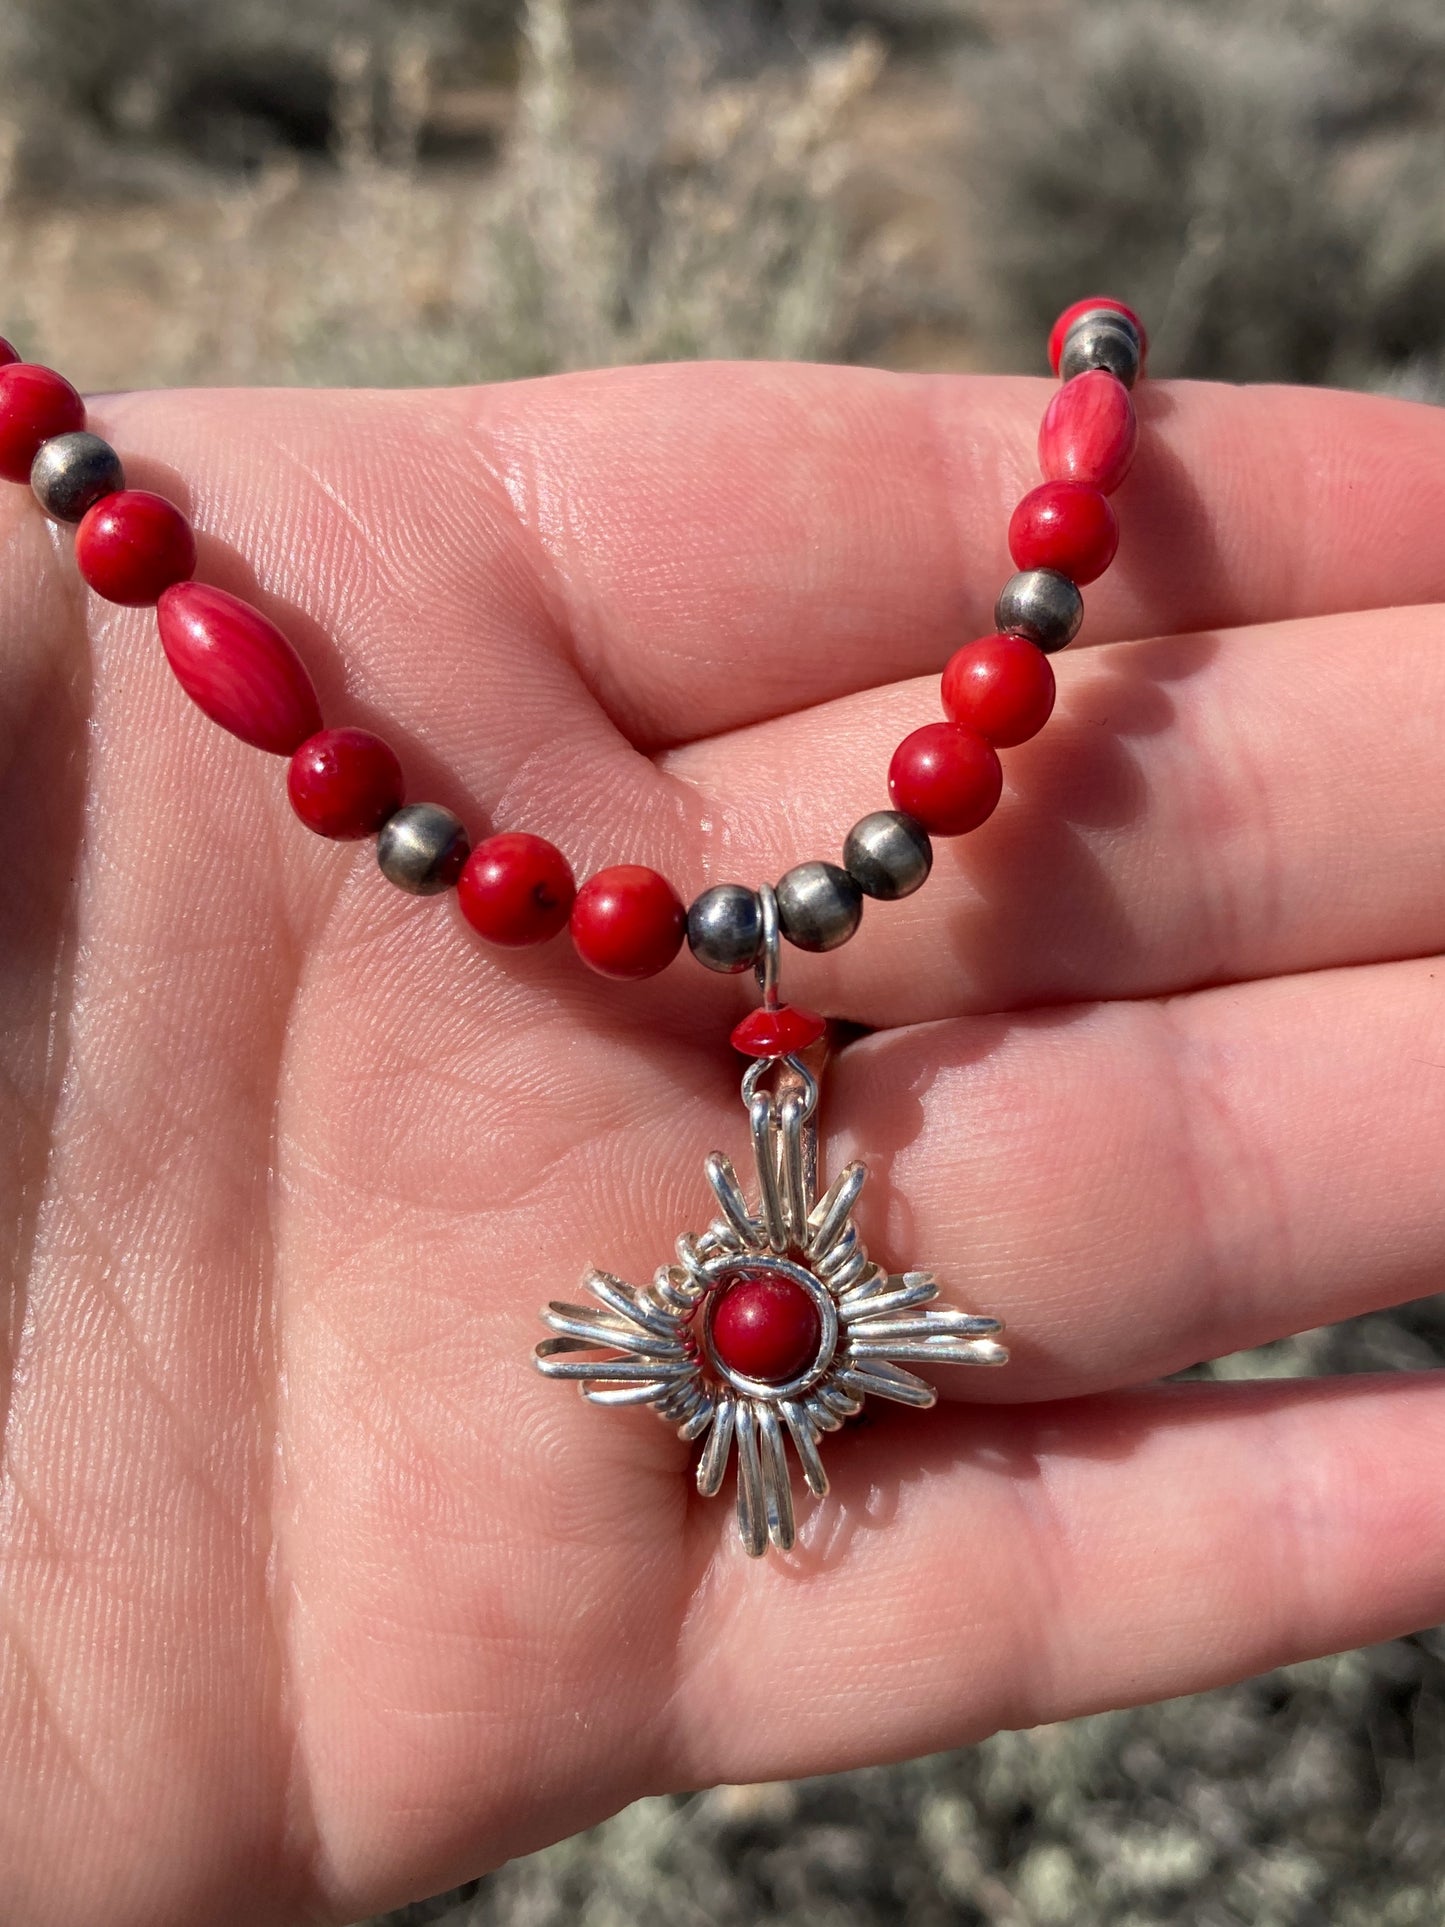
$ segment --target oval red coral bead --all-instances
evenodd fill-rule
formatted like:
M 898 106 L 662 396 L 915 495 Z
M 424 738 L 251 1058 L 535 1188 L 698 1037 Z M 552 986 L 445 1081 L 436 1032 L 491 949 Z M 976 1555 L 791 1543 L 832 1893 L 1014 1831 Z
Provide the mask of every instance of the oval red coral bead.
M 311 679 L 286 637 L 262 613 L 235 596 L 208 585 L 185 582 L 168 587 L 159 598 L 157 612 L 161 641 L 170 665 L 187 694 L 214 722 L 254 747 L 288 757 L 323 727 L 319 704 Z
M 823 1036 L 826 1026 L 824 1018 L 811 1011 L 798 1007 L 783 1005 L 775 1009 L 761 1007 L 752 1011 L 735 1026 L 731 1034 L 731 1043 L 740 1053 L 754 1057 L 764 1058 L 796 1054 L 805 1050 Z
M 1081 374 L 1062 386 L 1052 398 L 1041 423 L 1038 448 L 1040 466 L 1047 479 L 1085 484 L 1107 495 L 1119 486 L 1131 466 L 1137 440 L 1137 420 L 1130 393 L 1109 370 L 1098 369 Z

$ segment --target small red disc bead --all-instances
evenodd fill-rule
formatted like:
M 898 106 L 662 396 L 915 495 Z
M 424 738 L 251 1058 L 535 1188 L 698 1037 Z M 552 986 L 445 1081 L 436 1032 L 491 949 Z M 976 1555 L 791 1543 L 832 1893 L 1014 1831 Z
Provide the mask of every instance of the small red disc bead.
M 18 361 L 8 343 L 2 344 L 9 352 L 4 366 L 0 366 L 0 476 L 14 482 L 28 482 L 34 458 L 42 443 L 56 436 L 84 428 L 86 416 L 85 405 L 78 391 L 59 374 L 48 368 Z
M 732 1046 L 742 1054 L 762 1058 L 795 1054 L 807 1049 L 825 1034 L 826 1022 L 820 1015 L 798 1006 L 781 1005 L 775 1009 L 762 1006 L 750 1011 L 731 1031 Z
M 166 589 L 193 576 L 197 560 L 194 534 L 185 516 L 167 499 L 146 490 L 124 489 L 105 497 L 87 512 L 76 530 L 75 551 L 80 572 L 92 589 L 110 601 L 129 606 L 154 605 Z
M 567 925 L 577 893 L 573 873 L 563 854 L 549 841 L 533 834 L 517 832 L 495 834 L 474 848 L 457 882 L 458 901 L 465 918 L 487 941 L 510 948 L 550 940 Z
M 1109 296 L 1095 296 L 1074 302 L 1064 309 L 1051 328 L 1048 343 L 1049 365 L 1054 374 L 1058 374 L 1064 344 L 1070 328 L 1079 317 L 1092 310 L 1109 310 L 1124 316 L 1132 323 L 1139 335 L 1141 347 L 1141 365 L 1147 357 L 1148 345 L 1147 333 L 1140 318 L 1127 304 Z
M 1064 575 L 1080 587 L 1093 581 L 1108 568 L 1118 547 L 1118 524 L 1107 498 L 1097 490 L 1070 482 L 1048 481 L 1031 490 L 1017 505 L 1010 520 L 1007 543 L 1018 570 L 1048 569 Z
M 1137 420 L 1130 392 L 1106 369 L 1095 369 L 1077 376 L 1056 391 L 1041 423 L 1038 451 L 1041 469 L 1048 479 L 1084 484 L 1109 495 L 1121 484 L 1132 462 L 1137 440 Z
M 571 912 L 570 925 L 574 944 L 583 961 L 604 976 L 625 979 L 642 979 L 663 970 L 679 952 L 685 932 L 686 916 L 683 905 L 670 884 L 659 873 L 639 865 L 621 865 L 602 870 L 581 885 Z
M 760 1269 L 739 1271 L 722 1289 L 712 1315 L 711 1332 L 712 1347 L 719 1361 L 734 1373 L 770 1384 L 784 1384 L 806 1370 L 817 1354 L 822 1330 L 819 1310 L 808 1292 L 794 1278 Z
M 1047 656 L 1027 638 L 1010 634 L 992 634 L 959 648 L 944 669 L 941 689 L 943 709 L 952 722 L 970 727 L 997 748 L 1016 746 L 1038 733 L 1049 719 L 1056 697 L 1055 678 Z
M 305 668 L 285 635 L 263 614 L 239 598 L 209 585 L 183 581 L 164 590 L 157 607 L 158 631 L 167 660 L 186 694 L 218 725 L 249 744 L 267 752 L 291 756 L 323 727 L 316 691 Z
M 993 746 L 974 729 L 951 721 L 931 724 L 914 731 L 897 747 L 889 768 L 889 788 L 895 807 L 919 822 L 934 836 L 960 835 L 977 827 L 992 813 L 1001 795 L 1002 769 Z
M 287 773 L 288 796 L 300 821 L 318 834 L 334 839 L 357 839 L 375 832 L 401 805 L 404 795 L 403 775 L 397 755 L 383 739 L 364 729 L 349 727 L 321 731 L 305 740 L 292 756 Z

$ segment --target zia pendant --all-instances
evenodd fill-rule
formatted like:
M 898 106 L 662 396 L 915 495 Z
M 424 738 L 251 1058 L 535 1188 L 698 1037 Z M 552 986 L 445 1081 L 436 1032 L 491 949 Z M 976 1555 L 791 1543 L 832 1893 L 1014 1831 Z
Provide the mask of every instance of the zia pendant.
M 755 1061 L 742 1080 L 756 1176 L 756 1199 L 747 1198 L 729 1159 L 715 1152 L 704 1167 L 720 1214 L 702 1235 L 679 1238 L 676 1262 L 661 1267 L 650 1285 L 638 1290 L 595 1268 L 584 1280 L 598 1307 L 552 1303 L 542 1317 L 554 1335 L 537 1345 L 537 1366 L 547 1377 L 578 1380 L 584 1397 L 600 1406 L 649 1406 L 687 1440 L 704 1440 L 695 1478 L 703 1496 L 716 1496 L 736 1450 L 738 1527 L 748 1554 L 792 1547 L 795 1533 L 789 1441 L 810 1492 L 820 1497 L 829 1489 L 819 1441 L 859 1413 L 868 1395 L 926 1409 L 936 1403 L 936 1389 L 908 1366 L 951 1364 L 995 1366 L 1008 1362 L 999 1320 L 936 1304 L 939 1287 L 927 1271 L 890 1275 L 868 1258 L 852 1215 L 867 1174 L 862 1163 L 851 1163 L 817 1196 L 817 1081 L 797 1055 Z

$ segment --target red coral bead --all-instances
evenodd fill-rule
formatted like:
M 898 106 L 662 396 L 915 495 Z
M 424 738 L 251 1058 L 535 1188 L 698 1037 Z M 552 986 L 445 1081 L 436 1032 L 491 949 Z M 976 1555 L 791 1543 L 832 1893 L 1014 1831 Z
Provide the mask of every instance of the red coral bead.
M 1008 537 L 1010 552 L 1018 570 L 1049 569 L 1067 577 L 1079 586 L 1090 583 L 1105 571 L 1114 558 L 1118 543 L 1118 524 L 1107 498 L 1097 490 L 1071 482 L 1047 481 L 1029 492 L 1017 505 L 1009 522 Z
M 1107 310 L 1123 315 L 1133 324 L 1139 335 L 1141 346 L 1141 369 L 1148 352 L 1148 336 L 1143 324 L 1136 312 L 1126 304 L 1112 297 L 1095 295 L 1073 303 L 1064 309 L 1052 326 L 1048 341 L 1048 354 L 1050 369 L 1057 375 L 1065 341 L 1071 327 L 1080 316 L 1092 310 Z
M 1049 719 L 1056 697 L 1055 678 L 1047 656 L 1027 638 L 1010 634 L 992 634 L 959 648 L 944 669 L 941 688 L 943 709 L 952 722 L 972 728 L 996 747 L 1012 747 L 1033 737 Z
M 796 1054 L 805 1050 L 823 1036 L 827 1025 L 820 1015 L 800 1007 L 782 1005 L 775 1009 L 760 1007 L 750 1012 L 732 1029 L 731 1042 L 740 1053 L 757 1058 L 765 1058 Z
M 686 917 L 683 905 L 670 884 L 658 873 L 640 865 L 623 865 L 606 868 L 587 880 L 579 890 L 569 918 L 574 945 L 585 963 L 603 975 L 620 979 L 640 979 L 663 970 L 679 952 L 685 932 Z
M 472 852 L 457 882 L 458 901 L 465 918 L 488 942 L 512 948 L 552 939 L 568 922 L 577 893 L 573 873 L 563 854 L 550 842 L 531 833 L 500 833 L 481 842 Z
M 167 659 L 186 693 L 216 723 L 249 744 L 272 753 L 290 755 L 323 728 L 319 705 L 310 677 L 284 634 L 260 612 L 235 596 L 210 586 L 186 582 L 165 589 L 157 609 L 160 637 Z
M 784 1384 L 806 1370 L 817 1354 L 822 1334 L 820 1311 L 811 1296 L 797 1280 L 780 1273 L 759 1269 L 739 1271 L 722 1287 L 712 1313 L 711 1340 L 716 1359 L 734 1373 L 769 1384 Z
M 403 773 L 397 755 L 385 741 L 369 731 L 350 727 L 320 731 L 306 740 L 295 752 L 288 767 L 287 785 L 290 802 L 301 821 L 318 834 L 335 839 L 355 839 L 374 833 L 401 805 L 404 795 Z
M 80 572 L 91 588 L 110 601 L 129 606 L 153 605 L 167 588 L 192 577 L 196 564 L 196 543 L 189 522 L 175 505 L 151 491 L 124 488 L 101 499 L 84 515 L 76 530 L 75 551 Z
M 1083 484 L 1109 495 L 1121 484 L 1133 460 L 1137 439 L 1137 419 L 1129 390 L 1107 369 L 1095 369 L 1077 376 L 1054 393 L 1041 424 L 1038 447 L 1040 466 L 1047 479 Z
M 14 482 L 28 482 L 35 455 L 45 440 L 84 428 L 86 416 L 85 405 L 78 391 L 60 375 L 47 367 L 18 361 L 11 349 L 8 365 L 0 366 L 0 476 Z
M 1001 794 L 1002 770 L 994 747 L 976 730 L 954 722 L 939 722 L 917 729 L 898 746 L 889 768 L 889 786 L 894 805 L 936 836 L 955 836 L 976 828 L 993 812 Z

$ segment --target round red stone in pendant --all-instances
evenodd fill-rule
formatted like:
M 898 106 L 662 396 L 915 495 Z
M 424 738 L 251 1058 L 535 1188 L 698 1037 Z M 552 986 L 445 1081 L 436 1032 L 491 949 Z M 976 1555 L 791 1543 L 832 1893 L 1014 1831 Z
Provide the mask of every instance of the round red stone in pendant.
M 805 1372 L 816 1356 L 822 1337 L 822 1320 L 815 1300 L 800 1283 L 785 1274 L 744 1268 L 721 1287 L 711 1319 L 711 1345 L 718 1362 L 732 1373 L 770 1385 L 787 1383 Z

